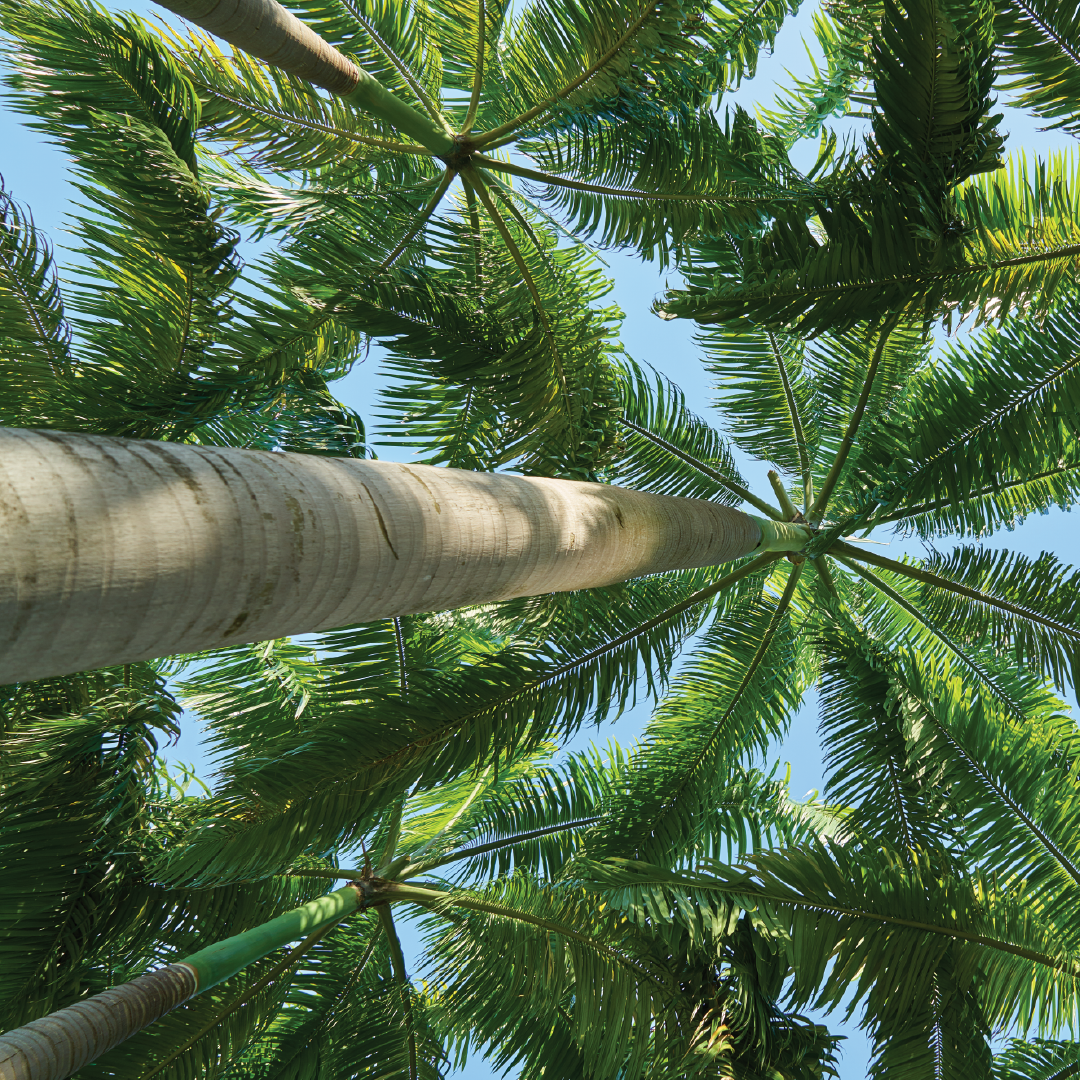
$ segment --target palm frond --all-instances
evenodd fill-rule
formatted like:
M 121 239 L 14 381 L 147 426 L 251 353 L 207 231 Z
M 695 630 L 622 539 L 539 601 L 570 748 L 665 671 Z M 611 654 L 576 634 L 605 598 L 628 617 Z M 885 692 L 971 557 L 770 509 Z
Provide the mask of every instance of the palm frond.
M 763 797 L 762 826 L 750 825 L 753 843 L 781 818 L 776 807 L 768 807 L 776 792 L 758 776 L 741 774 L 735 767 L 739 760 L 765 747 L 770 737 L 783 730 L 807 683 L 804 659 L 793 637 L 787 609 L 792 597 L 763 595 L 749 585 L 728 600 L 646 729 L 643 748 L 631 758 L 626 779 L 589 850 L 651 857 L 678 858 L 711 845 L 711 816 L 721 804 L 734 809 L 734 821 L 742 817 L 748 805 Z
M 1002 524 L 1011 525 L 1032 509 L 1047 510 L 1051 493 L 1063 497 L 1075 482 L 1070 466 L 1079 452 L 1075 418 L 1080 408 L 1080 363 L 1075 350 L 1077 323 L 1073 303 L 1055 305 L 1038 324 L 1012 317 L 997 328 L 987 328 L 972 342 L 949 349 L 944 362 L 923 367 L 894 400 L 889 413 L 867 441 L 860 463 L 859 513 L 864 513 L 871 499 L 878 505 L 869 511 L 875 519 L 901 522 L 926 537 L 944 531 L 980 534 Z
M 683 497 L 705 498 L 730 505 L 736 504 L 747 489 L 725 440 L 704 421 L 688 409 L 682 391 L 654 370 L 651 375 L 636 364 L 625 362 L 618 382 L 622 409 L 619 423 L 623 430 L 621 451 L 611 470 L 614 479 L 634 488 Z
M 1011 76 L 1002 88 L 1018 97 L 1019 105 L 1054 123 L 1049 126 L 1076 134 L 1078 129 L 1076 103 L 1080 98 L 1080 14 L 1075 7 L 1061 0 L 1020 0 L 1012 3 L 999 2 L 995 4 L 995 22 L 1002 74 Z
M 36 229 L 31 215 L 0 184 L 0 325 L 3 329 L 0 382 L 3 386 L 2 415 L 6 423 L 37 426 L 48 409 L 41 400 L 67 372 L 70 363 L 69 344 L 71 332 L 66 320 L 52 252 L 46 240 Z
M 1042 672 L 1062 687 L 1076 686 L 1080 677 L 1080 628 L 1078 624 L 1077 593 L 1080 588 L 1080 572 L 1062 564 L 1049 551 L 1034 559 L 1016 553 L 964 546 L 956 548 L 947 556 L 938 554 L 926 562 L 926 570 L 1010 605 L 1011 611 L 934 587 L 925 588 L 923 603 L 929 616 L 968 641 L 973 641 L 1030 670 Z

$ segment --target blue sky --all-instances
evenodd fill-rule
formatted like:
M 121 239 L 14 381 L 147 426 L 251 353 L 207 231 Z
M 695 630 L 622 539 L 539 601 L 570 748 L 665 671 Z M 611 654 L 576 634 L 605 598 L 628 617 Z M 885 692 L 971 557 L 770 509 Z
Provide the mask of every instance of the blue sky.
M 622 253 L 604 253 L 614 285 L 612 297 L 626 313 L 622 341 L 634 358 L 652 364 L 681 386 L 696 409 L 718 426 L 721 418 L 711 404 L 717 395 L 693 342 L 693 327 L 683 322 L 663 322 L 650 313 L 651 302 L 664 289 L 666 275 L 658 267 Z M 64 156 L 24 126 L 16 113 L 0 107 L 0 172 L 14 197 L 31 206 L 37 225 L 60 250 L 65 244 L 64 219 L 74 194 Z M 812 39 L 811 17 L 816 5 L 808 2 L 783 30 L 772 56 L 763 58 L 757 78 L 726 99 L 753 111 L 757 104 L 771 105 L 778 87 L 790 82 L 787 72 L 805 76 L 810 66 L 803 38 Z M 824 785 L 814 709 L 811 704 L 798 713 L 787 738 L 775 747 L 770 760 L 791 766 L 791 794 L 797 798 Z M 1050 548 L 1068 563 L 1080 556 L 1075 519 L 1055 511 L 1048 516 L 1033 518 L 1010 534 L 991 538 L 990 546 L 1005 546 L 1031 554 Z M 383 382 L 377 349 L 334 387 L 336 394 L 374 426 L 378 388 Z M 1042 154 L 1073 148 L 1069 136 L 1039 132 L 1036 121 L 1015 109 L 1007 108 L 1004 129 L 1010 133 L 1007 150 Z M 625 745 L 637 737 L 648 717 L 647 709 L 639 706 L 600 730 L 591 729 L 579 735 L 572 745 L 579 750 L 593 737 L 604 743 L 613 736 Z M 830 1027 L 849 1036 L 842 1067 L 843 1080 L 854 1080 L 866 1074 L 868 1043 L 851 1025 L 838 1024 L 833 1017 Z M 194 761 L 200 772 L 205 771 L 196 718 L 187 715 L 182 743 L 167 752 L 173 760 Z M 151 19 L 163 10 L 138 0 L 104 0 L 111 10 L 133 10 Z M 767 488 L 764 465 L 744 461 L 745 472 L 755 489 Z M 482 1061 L 474 1061 L 460 1074 L 473 1080 L 492 1075 Z M 895 540 L 888 553 L 919 552 L 919 544 Z M 797 148 L 797 160 L 812 161 L 816 154 L 816 142 Z M 415 935 L 404 941 L 410 952 L 416 949 Z M 850 122 L 851 131 L 858 131 L 861 121 Z

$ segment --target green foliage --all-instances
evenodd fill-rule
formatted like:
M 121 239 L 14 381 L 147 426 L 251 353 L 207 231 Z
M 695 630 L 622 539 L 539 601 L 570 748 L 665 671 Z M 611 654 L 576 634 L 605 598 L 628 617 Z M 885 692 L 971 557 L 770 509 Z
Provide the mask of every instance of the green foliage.
M 994 80 L 1003 71 L 1028 108 L 1070 131 L 1076 126 L 1075 11 L 1042 1 L 916 0 L 829 4 L 814 22 L 826 63 L 755 119 L 739 107 L 718 118 L 716 96 L 751 78 L 793 3 L 542 0 L 515 13 L 499 1 L 295 0 L 288 6 L 419 114 L 457 134 L 460 153 L 440 159 L 377 116 L 196 35 L 165 32 L 78 0 L 35 0 L 3 11 L 13 102 L 75 162 L 82 202 L 73 221 L 77 265 L 63 270 L 14 195 L 0 191 L 0 418 L 4 423 L 346 457 L 370 454 L 362 418 L 335 398 L 332 382 L 377 343 L 388 356 L 378 438 L 431 464 L 615 483 L 792 517 L 778 491 L 751 491 L 735 453 L 770 464 L 814 539 L 789 559 L 680 571 L 610 587 L 396 619 L 182 659 L 165 680 L 153 664 L 4 689 L 0 765 L 0 844 L 6 856 L 0 939 L 0 1013 L 14 1025 L 268 919 L 353 873 L 380 897 L 255 989 L 282 959 L 271 955 L 87 1067 L 85 1076 L 309 1080 L 372 1075 L 433 1080 L 474 1054 L 522 1078 L 634 1077 L 817 1080 L 837 1075 L 837 1040 L 800 1009 L 858 1016 L 874 1042 L 873 1076 L 1047 1080 L 1076 1071 L 1076 1045 L 1057 1041 L 1077 1010 L 1080 738 L 1059 692 L 1076 683 L 1080 580 L 1061 559 L 961 545 L 1075 500 L 1080 467 L 1076 299 L 1080 185 L 1072 158 L 1000 163 Z M 716 431 L 663 376 L 630 360 L 618 339 L 621 316 L 584 238 L 683 270 L 661 313 L 695 318 L 724 423 Z M 796 805 L 763 760 L 819 687 L 828 801 Z M 180 700 L 205 721 L 215 772 L 208 794 L 161 767 L 158 742 L 176 733 Z M 563 740 L 648 698 L 656 708 L 641 743 L 564 755 Z M 940 546 L 923 559 L 887 560 L 853 543 L 877 528 L 902 528 Z M 424 929 L 423 983 L 406 969 L 393 921 L 408 901 Z M 866 139 L 840 144 L 833 118 L 850 112 L 870 121 Z M 805 176 L 788 156 L 803 138 L 821 137 L 819 160 Z M 968 318 L 970 336 L 935 352 L 930 331 Z M 272 248 L 249 270 L 238 257 L 239 231 Z M 1023 1037 L 992 1055 L 991 1032 Z
M 1024 107 L 1072 133 L 1076 132 L 1076 104 L 1080 87 L 1080 15 L 1075 8 L 1059 0 L 1023 0 L 1022 4 L 998 2 L 995 6 L 995 27 L 1001 53 L 1001 73 L 1012 77 L 1005 85 Z

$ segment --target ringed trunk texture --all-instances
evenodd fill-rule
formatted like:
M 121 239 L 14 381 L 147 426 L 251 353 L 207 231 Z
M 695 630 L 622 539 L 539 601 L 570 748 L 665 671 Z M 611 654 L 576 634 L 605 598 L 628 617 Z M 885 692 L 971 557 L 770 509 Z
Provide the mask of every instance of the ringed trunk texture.
M 321 630 L 383 618 L 605 585 L 646 574 L 722 563 L 761 549 L 791 550 L 806 540 L 773 535 L 784 527 L 708 501 L 658 495 L 606 485 L 390 463 L 7 428 L 0 430 L 0 684 Z
M 196 976 L 190 967 L 178 962 L 25 1025 L 0 1037 L 0 1080 L 63 1080 L 183 1003 L 196 992 Z
M 348 885 L 251 930 L 214 944 L 180 961 L 27 1024 L 0 1037 L 0 1080 L 63 1080 L 192 997 L 231 977 L 243 968 L 271 952 L 353 912 L 364 900 L 359 886 Z

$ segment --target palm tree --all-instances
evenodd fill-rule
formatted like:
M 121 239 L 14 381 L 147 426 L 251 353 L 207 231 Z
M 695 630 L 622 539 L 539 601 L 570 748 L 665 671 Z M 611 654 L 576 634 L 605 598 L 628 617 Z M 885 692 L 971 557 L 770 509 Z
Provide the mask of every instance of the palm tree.
M 625 767 L 569 881 L 659 936 L 698 992 L 707 984 L 695 952 L 670 947 L 669 926 L 694 945 L 745 915 L 771 936 L 754 955 L 785 953 L 793 996 L 834 1005 L 860 971 L 884 1069 L 922 1068 L 936 1047 L 938 1075 L 964 1056 L 971 1070 L 991 1068 L 983 1036 L 993 1023 L 1044 1021 L 1051 1036 L 1073 993 L 1071 766 L 1075 734 L 1048 685 L 1075 682 L 1078 578 L 1049 552 L 1037 561 L 968 544 L 924 560 L 890 560 L 858 546 L 872 529 L 906 528 L 930 540 L 979 537 L 1076 497 L 1078 388 L 1072 240 L 1074 179 L 1067 163 L 1015 167 L 1007 183 L 978 171 L 993 162 L 988 74 L 994 32 L 987 10 L 909 3 L 836 28 L 840 106 L 860 79 L 875 86 L 876 134 L 859 155 L 830 150 L 792 212 L 695 241 L 688 293 L 667 299 L 667 311 L 702 316 L 707 361 L 722 379 L 732 439 L 776 467 L 768 503 L 739 477 L 724 436 L 693 416 L 675 388 L 602 350 L 591 458 L 553 436 L 551 458 L 521 433 L 517 370 L 482 307 L 469 238 L 497 298 L 530 293 L 495 229 L 433 225 L 446 238 L 436 267 L 404 267 L 355 295 L 325 346 L 335 356 L 337 326 L 386 338 L 403 383 L 387 401 L 432 462 L 566 474 L 581 468 L 646 491 L 755 506 L 814 532 L 800 552 L 749 568 L 739 581 L 706 568 L 444 615 L 387 619 L 325 637 L 316 674 L 286 644 L 228 651 L 199 691 L 222 755 L 216 793 L 168 839 L 166 885 L 211 895 L 268 881 L 366 837 L 400 799 L 502 764 L 630 701 L 639 675 L 658 696 L 680 642 L 702 629 L 701 645 L 660 703 L 643 749 Z M 744 870 L 711 863 L 738 820 L 714 821 L 736 768 L 788 725 L 807 687 L 826 686 L 825 738 L 836 775 L 828 794 L 844 807 L 829 823 L 844 846 L 783 845 Z M 176 423 L 191 442 L 243 442 L 259 424 L 223 408 L 232 372 L 266 372 L 231 360 L 214 369 L 220 394 L 161 396 L 111 400 L 88 367 L 87 415 L 154 416 L 156 435 Z M 325 265 L 324 296 L 334 297 L 350 266 L 341 234 L 323 224 L 304 230 L 277 280 L 302 292 Z M 307 447 L 343 446 L 342 416 L 316 387 L 281 400 L 268 426 Z M 67 342 L 33 327 L 18 338 L 40 365 L 11 414 L 79 415 L 41 342 Z M 994 322 L 933 360 L 923 330 L 927 318 L 975 311 Z M 997 1071 L 1070 1066 L 1067 1044 L 1017 1047 Z M 43 62 L 31 74 L 58 91 L 47 103 L 73 130 L 85 106 Z M 742 129 L 747 156 L 775 153 L 802 117 L 790 114 L 764 133 Z M 943 116 L 928 88 L 966 105 L 917 143 L 904 110 L 924 120 Z M 279 195 L 266 188 L 243 211 L 271 227 Z M 460 360 L 476 324 L 492 330 L 474 368 Z M 525 1021 L 517 1033 L 499 1029 L 500 1046 L 532 1045 Z M 146 78 L 173 62 L 159 51 L 160 65 L 132 64 Z M 97 304 L 131 303 L 121 288 Z
M 627 578 L 757 556 L 729 575 L 733 583 L 783 551 L 803 547 L 806 531 L 709 502 L 635 492 L 607 485 L 400 465 L 9 429 L 2 433 L 3 481 L 9 518 L 1 612 L 8 629 L 1 647 L 0 680 L 13 682 L 224 645 L 232 641 L 263 640 L 384 617 L 605 585 Z
M 1078 874 L 1075 767 L 1078 729 L 1065 704 L 1039 680 L 1019 671 L 1008 672 L 1023 721 L 1018 724 L 1011 707 L 980 692 L 912 647 L 867 652 L 866 638 L 855 626 L 827 615 L 822 626 L 828 636 L 823 731 L 836 770 L 833 790 L 853 807 L 832 843 L 813 842 L 763 853 L 733 868 L 707 858 L 683 873 L 633 860 L 609 859 L 582 876 L 640 924 L 669 919 L 690 926 L 722 925 L 743 910 L 788 939 L 795 963 L 789 1003 L 838 1006 L 853 990 L 875 1042 L 874 1074 L 893 1076 L 1071 1076 L 1077 1062 L 1075 1043 L 1017 1042 L 992 1061 L 990 1034 L 1011 1028 L 1050 1036 L 1069 1023 L 1080 987 L 1076 910 Z
M 10 632 L 1 679 L 26 679 L 337 625 L 382 615 L 605 583 L 629 576 L 801 546 L 806 533 L 712 506 L 647 500 L 654 525 L 638 529 L 634 509 L 613 503 L 617 490 L 459 477 L 468 486 L 451 495 L 449 474 L 354 464 L 327 488 L 330 463 L 207 451 L 146 447 L 9 433 L 5 457 L 9 495 L 20 508 L 4 605 Z M 114 212 L 123 206 L 151 248 L 141 256 L 145 276 L 134 287 L 131 242 L 87 221 L 84 230 L 100 275 L 117 284 L 84 300 L 98 321 L 74 356 L 62 298 L 29 222 L 9 200 L 9 244 L 20 346 L 13 359 L 11 418 L 51 426 L 251 445 L 238 416 L 255 405 L 279 414 L 284 406 L 323 411 L 323 435 L 360 457 L 357 421 L 333 402 L 310 367 L 332 369 L 356 353 L 358 323 L 370 334 L 392 313 L 414 317 L 425 302 L 445 305 L 446 288 L 428 298 L 413 279 L 382 280 L 405 248 L 391 240 L 372 272 L 393 299 L 372 313 L 370 297 L 355 287 L 334 290 L 333 314 L 348 301 L 353 309 L 340 329 L 302 304 L 296 274 L 309 238 L 330 242 L 321 219 L 293 240 L 293 263 L 274 275 L 277 294 L 257 303 L 228 290 L 237 269 L 232 239 L 215 219 L 196 166 L 197 89 L 206 89 L 137 21 L 113 23 L 91 8 L 29 6 L 11 15 L 9 27 L 32 57 L 15 81 L 47 130 L 64 140 L 95 177 L 97 205 Z M 487 358 L 475 347 L 478 334 L 520 373 L 511 379 L 502 367 L 483 404 L 503 429 L 481 467 L 508 461 L 543 475 L 593 476 L 612 450 L 613 371 L 605 319 L 590 303 L 596 287 L 589 267 L 554 254 L 550 232 L 515 211 L 546 282 L 544 303 L 512 240 L 472 276 L 479 310 L 497 309 L 458 328 L 475 372 Z M 351 235 L 341 279 L 355 280 L 356 264 L 372 247 L 355 241 L 344 217 L 339 236 Z M 444 573 L 486 551 L 473 584 L 444 582 Z M 134 125 L 125 138 L 140 165 L 116 169 L 111 139 Z M 281 527 L 297 530 L 295 505 L 305 506 L 305 537 L 278 552 Z M 658 32 L 648 11 L 623 45 Z M 705 540 L 706 547 L 664 551 L 678 535 Z M 134 320 L 141 330 L 122 342 L 108 328 Z M 75 492 L 77 505 L 63 525 L 52 512 Z M 339 519 L 342 499 L 363 513 L 353 522 Z M 509 501 L 522 502 L 522 514 L 502 528 Z M 609 518 L 611 546 L 595 531 L 596 518 Z M 332 279 L 334 266 L 320 249 L 319 277 Z M 579 563 L 596 568 L 566 577 L 560 567 Z M 123 544 L 101 523 L 106 514 L 117 523 Z M 486 238 L 474 231 L 468 249 L 480 253 Z M 119 502 L 129 505 L 128 526 L 115 517 Z M 501 90 L 487 110 L 504 108 L 508 97 Z M 102 121 L 101 104 L 115 105 L 109 124 Z M 237 485 L 271 497 L 236 496 Z M 435 526 L 445 530 L 451 547 L 437 541 Z M 147 576 L 148 552 L 155 551 L 156 570 Z M 757 499 L 773 520 L 782 512 Z M 129 386 L 117 385 L 118 361 Z M 542 535 L 555 544 L 545 556 Z
M 727 932 L 720 959 L 671 934 L 659 938 L 641 932 L 578 885 L 571 869 L 627 767 L 620 754 L 575 756 L 559 767 L 548 763 L 550 746 L 440 787 L 398 798 L 372 821 L 367 837 L 377 861 L 361 870 L 297 866 L 258 885 L 239 883 L 227 891 L 239 922 L 249 922 L 271 896 L 277 904 L 335 876 L 353 879 L 347 887 L 1 1038 L 0 1059 L 16 1076 L 61 1078 L 105 1054 L 85 1075 L 185 1075 L 192 1069 L 215 1069 L 231 1056 L 230 1075 L 245 1077 L 319 1068 L 358 1073 L 369 1063 L 385 1074 L 434 1075 L 455 1044 L 489 1047 L 505 1061 L 516 1060 L 527 1074 L 622 1069 L 629 1077 L 664 1058 L 682 1075 L 725 1060 L 751 1070 L 775 1059 L 789 1062 L 792 1077 L 813 1076 L 812 1063 L 830 1060 L 830 1041 L 822 1030 L 775 1006 L 786 966 L 774 960 L 769 978 L 753 957 L 763 931 L 743 920 Z M 110 942 L 88 935 L 82 954 L 55 953 L 46 933 L 31 941 L 19 969 L 5 972 L 5 1012 L 10 1017 L 27 1008 L 18 991 L 64 997 L 64 979 L 97 966 L 107 953 L 112 971 L 146 964 L 146 925 L 168 920 L 171 946 L 189 939 L 209 912 L 198 891 L 147 882 L 169 876 L 170 845 L 159 837 L 201 813 L 199 801 L 160 771 L 147 796 L 130 789 L 122 808 L 98 798 L 83 837 L 97 835 L 75 865 L 106 857 L 113 880 L 107 904 L 100 890 L 69 897 L 57 916 L 78 917 L 71 904 L 118 935 Z M 52 683 L 53 702 L 26 694 L 15 708 L 24 756 L 42 752 L 42 738 L 58 738 L 36 710 L 79 694 L 98 711 L 95 734 L 125 709 L 127 744 L 114 750 L 135 772 L 155 767 L 145 752 L 128 752 L 150 736 L 150 700 L 167 715 L 176 708 L 150 668 L 134 667 L 124 689 L 109 684 L 108 673 Z M 806 835 L 809 821 L 785 800 L 779 785 L 751 772 L 731 777 L 728 818 L 714 821 L 717 846 L 750 815 L 749 848 Z M 9 848 L 32 832 L 62 844 L 64 822 L 41 832 L 46 802 L 61 799 L 81 783 L 74 775 L 59 785 L 23 786 L 7 834 Z M 409 981 L 395 920 L 399 905 L 412 905 L 425 921 L 435 979 L 423 993 Z M 111 1045 L 190 997 L 182 1009 L 108 1054 Z M 15 909 L 8 933 L 42 923 L 41 913 Z M 96 754 L 88 744 L 79 760 L 71 724 L 66 748 L 84 774 Z M 534 990 L 520 1012 L 507 1016 L 505 998 L 526 985 Z M 196 683 L 220 687 L 221 672 L 200 671 Z M 271 964 L 267 954 L 300 937 L 301 943 Z M 143 711 L 132 715 L 130 700 L 145 694 Z M 138 1007 L 156 990 L 155 1011 Z M 50 957 L 53 969 L 33 966 Z

